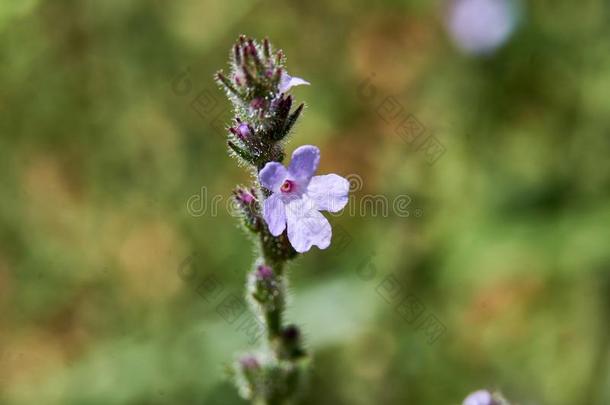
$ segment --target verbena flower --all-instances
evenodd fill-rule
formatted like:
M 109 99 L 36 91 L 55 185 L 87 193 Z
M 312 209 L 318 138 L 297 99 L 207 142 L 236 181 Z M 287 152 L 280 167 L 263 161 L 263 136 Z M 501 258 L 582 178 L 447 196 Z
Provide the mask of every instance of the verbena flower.
M 349 181 L 335 173 L 321 176 L 314 176 L 319 164 L 320 154 L 318 147 L 307 145 L 298 148 L 294 151 L 290 165 L 286 168 L 278 162 L 268 162 L 259 174 L 259 179 L 262 185 L 273 193 L 264 201 L 263 212 L 263 217 L 269 228 L 270 233 L 274 236 L 279 236 L 286 228 L 288 238 L 294 249 L 300 253 L 310 250 L 313 245 L 317 246 L 321 249 L 325 249 L 330 245 L 332 233 L 330 223 L 319 211 L 337 212 L 344 208 L 348 201 Z

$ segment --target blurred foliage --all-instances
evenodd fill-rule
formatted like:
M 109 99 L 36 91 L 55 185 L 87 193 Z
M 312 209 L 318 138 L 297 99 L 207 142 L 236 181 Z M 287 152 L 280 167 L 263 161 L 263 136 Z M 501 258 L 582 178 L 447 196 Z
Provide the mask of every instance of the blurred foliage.
M 247 346 L 248 337 L 215 311 L 221 299 L 200 293 L 197 280 L 214 274 L 226 294 L 240 294 L 253 256 L 247 239 L 225 207 L 233 185 L 250 180 L 226 155 L 221 117 L 192 107 L 196 97 L 212 97 L 215 114 L 229 107 L 212 80 L 212 73 L 225 65 L 231 43 L 241 32 L 260 38 L 266 35 L 287 53 L 290 72 L 313 83 L 293 92 L 309 105 L 287 150 L 312 142 L 322 149 L 321 172 L 361 175 L 362 187 L 353 194 L 352 206 L 359 207 L 366 195 L 411 196 L 410 217 L 346 211 L 332 220 L 348 242 L 303 256 L 291 269 L 293 297 L 289 319 L 303 326 L 315 360 L 305 404 L 456 404 L 475 388 L 497 388 L 520 404 L 610 404 L 610 248 L 610 110 L 610 8 L 605 0 L 525 2 L 521 24 L 509 42 L 492 56 L 476 58 L 460 54 L 446 35 L 442 3 L 418 1 L 243 1 L 5 0 L 0 11 L 0 404 L 242 404 L 223 374 L 235 351 Z M 404 142 L 378 112 L 383 99 L 393 95 L 447 150 L 432 166 L 423 152 Z M 380 282 L 391 275 L 446 327 L 446 333 L 431 345 L 419 322 L 408 322 L 378 294 Z M 206 210 L 191 216 L 186 201 L 203 192 Z M 222 197 L 218 215 L 212 215 L 213 196 Z M 358 91 L 367 78 L 375 94 Z M 188 277 L 178 271 L 190 256 Z

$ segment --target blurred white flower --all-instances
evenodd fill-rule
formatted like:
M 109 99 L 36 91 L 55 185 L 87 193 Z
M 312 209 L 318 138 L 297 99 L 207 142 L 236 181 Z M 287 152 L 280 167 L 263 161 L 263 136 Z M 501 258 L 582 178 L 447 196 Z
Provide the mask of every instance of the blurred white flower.
M 489 54 L 505 43 L 509 39 L 515 28 L 517 21 L 517 3 L 513 0 L 451 0 L 447 24 L 451 37 L 459 48 L 470 54 Z

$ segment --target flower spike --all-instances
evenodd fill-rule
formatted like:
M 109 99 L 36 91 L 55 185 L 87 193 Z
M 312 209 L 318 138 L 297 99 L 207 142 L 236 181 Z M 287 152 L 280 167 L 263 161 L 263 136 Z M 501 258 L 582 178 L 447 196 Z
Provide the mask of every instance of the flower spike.
M 227 131 L 227 143 L 230 155 L 249 167 L 256 180 L 256 188 L 237 187 L 233 192 L 234 211 L 241 217 L 243 225 L 256 242 L 259 255 L 248 277 L 246 298 L 263 327 L 262 333 L 267 341 L 258 352 L 239 357 L 232 367 L 232 374 L 241 395 L 254 403 L 281 404 L 289 402 L 296 394 L 303 370 L 307 364 L 307 355 L 300 330 L 297 326 L 284 324 L 287 278 L 285 267 L 289 261 L 314 246 L 324 249 L 330 245 L 332 232 L 330 224 L 320 211 L 338 212 L 346 205 L 349 185 L 346 179 L 335 174 L 314 176 L 320 160 L 320 151 L 316 146 L 306 145 L 296 149 L 288 166 L 282 164 L 285 155 L 283 143 L 304 111 L 304 104 L 300 103 L 293 111 L 294 97 L 288 94 L 294 86 L 310 84 L 303 79 L 289 75 L 285 66 L 285 57 L 281 50 L 275 51 L 268 39 L 258 42 L 241 34 L 230 51 L 230 76 L 218 71 L 215 79 L 225 91 L 234 108 L 235 116 Z

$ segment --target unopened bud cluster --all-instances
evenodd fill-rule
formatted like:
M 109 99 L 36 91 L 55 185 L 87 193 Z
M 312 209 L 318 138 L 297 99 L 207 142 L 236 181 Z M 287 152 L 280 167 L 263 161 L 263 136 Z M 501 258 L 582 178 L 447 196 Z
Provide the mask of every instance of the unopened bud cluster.
M 266 38 L 261 44 L 242 35 L 233 46 L 230 62 L 230 71 L 228 76 L 220 70 L 216 75 L 217 81 L 226 92 L 234 107 L 235 116 L 232 125 L 228 127 L 227 141 L 231 154 L 242 163 L 250 166 L 257 172 L 269 162 L 276 161 L 281 162 L 284 157 L 283 141 L 290 132 L 303 110 L 303 103 L 293 110 L 293 97 L 284 93 L 292 86 L 307 83 L 301 79 L 290 77 L 285 70 L 285 59 L 281 50 L 274 50 Z M 233 192 L 246 229 L 260 234 L 261 246 L 265 257 L 271 264 L 293 259 L 296 253 L 284 234 L 277 237 L 270 234 L 262 218 L 261 207 L 256 191 L 239 188 Z M 263 189 L 261 197 L 265 197 Z
M 260 215 L 260 205 L 256 197 L 256 193 L 254 189 L 246 189 L 238 186 L 233 192 L 236 204 L 243 219 L 243 222 L 246 228 L 254 232 L 260 231 L 264 226 L 263 220 Z
M 251 279 L 252 287 L 252 296 L 265 310 L 274 310 L 282 305 L 283 305 L 283 290 L 282 279 L 274 273 L 271 267 L 264 265 L 260 265 L 254 273 Z
M 262 168 L 269 161 L 283 161 L 284 155 L 282 146 L 279 142 L 287 136 L 303 110 L 303 103 L 292 112 L 292 96 L 283 94 L 283 84 L 289 77 L 285 71 L 284 65 L 285 61 L 282 51 L 274 51 L 266 38 L 261 45 L 242 35 L 233 48 L 229 78 L 221 71 L 216 74 L 217 80 L 225 90 L 233 103 L 237 114 L 235 125 L 230 128 L 230 136 L 228 142 L 231 151 L 240 159 L 258 169 Z
M 247 354 L 237 360 L 235 366 L 235 378 L 237 382 L 239 391 L 242 396 L 249 399 L 256 404 L 281 404 L 285 401 L 268 400 L 271 398 L 290 398 L 294 396 L 298 389 L 299 381 L 302 374 L 305 373 L 305 365 L 301 363 L 297 363 L 289 361 L 278 361 L 262 356 Z

